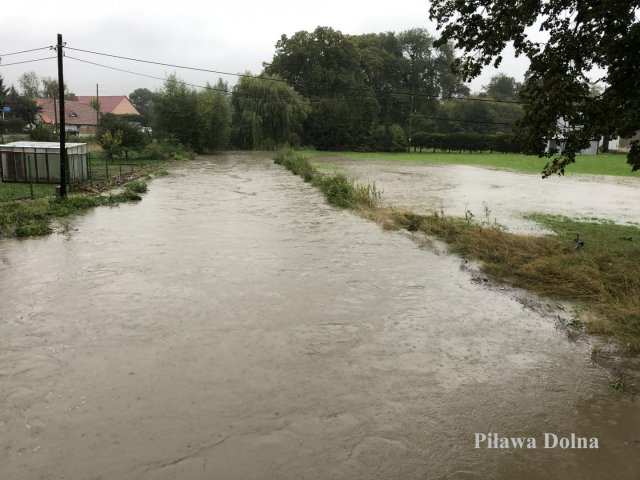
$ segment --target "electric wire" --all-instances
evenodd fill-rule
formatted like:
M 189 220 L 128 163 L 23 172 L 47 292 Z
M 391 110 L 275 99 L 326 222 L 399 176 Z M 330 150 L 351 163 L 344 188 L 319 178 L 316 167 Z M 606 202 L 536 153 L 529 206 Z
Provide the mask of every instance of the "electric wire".
M 65 58 L 84 63 L 112 70 L 162 81 L 166 81 L 166 78 L 145 74 L 86 60 L 67 55 L 66 54 Z M 502 122 L 478 121 L 471 120 L 447 118 L 431 117 L 425 115 L 413 114 L 409 116 L 425 118 L 433 120 L 463 123 L 485 124 L 509 126 L 512 124 Z M 209 86 L 205 86 L 191 83 L 180 80 L 176 80 L 177 83 L 192 87 L 221 92 L 227 94 L 258 99 L 262 99 L 264 97 L 238 92 L 230 91 Z M 324 100 L 326 97 L 313 96 L 308 99 L 311 101 L 317 101 Z M 367 98 L 367 96 L 363 95 L 358 97 L 351 97 L 352 99 L 363 98 Z
M 31 49 L 16 52 L 12 52 L 3 54 L 0 54 L 0 58 L 8 56 L 11 56 L 26 53 L 42 50 L 48 50 L 52 48 L 49 46 L 45 46 L 47 47 L 42 47 Z
M 52 57 L 47 57 L 36 59 L 35 59 L 24 61 L 9 63 L 6 64 L 0 63 L 0 67 L 5 67 L 14 65 L 25 64 L 42 61 L 47 60 L 54 59 L 57 57 L 53 56 L 50 56 Z
M 249 78 L 262 79 L 264 78 L 257 75 L 240 74 L 211 69 L 174 64 L 118 55 L 66 46 L 66 49 L 90 54 L 143 63 L 202 72 L 233 76 L 244 78 Z M 491 99 L 470 97 L 457 97 L 449 96 L 445 97 L 417 92 L 413 93 L 395 90 L 389 90 L 388 93 L 397 95 L 408 96 L 421 97 L 444 100 L 458 100 L 494 103 L 521 104 L 524 102 L 512 100 Z M 358 87 L 344 87 L 342 91 L 360 91 L 364 93 L 371 92 L 369 89 Z M 280 82 L 288 84 L 286 80 L 275 78 L 270 78 L 269 80 Z M 335 90 L 329 95 L 340 95 L 340 92 Z

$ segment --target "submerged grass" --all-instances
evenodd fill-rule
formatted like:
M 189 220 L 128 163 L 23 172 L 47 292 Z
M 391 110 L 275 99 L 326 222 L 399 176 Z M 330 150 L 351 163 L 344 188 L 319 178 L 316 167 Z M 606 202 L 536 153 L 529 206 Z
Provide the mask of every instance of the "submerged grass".
M 380 193 L 375 186 L 356 185 L 342 174 L 326 175 L 315 170 L 304 157 L 293 152 L 280 152 L 275 160 L 320 188 L 329 202 L 340 207 L 356 209 L 360 214 L 381 224 L 386 229 L 404 229 L 434 236 L 447 243 L 451 251 L 465 258 L 479 261 L 484 272 L 500 280 L 558 300 L 573 302 L 579 306 L 582 314 L 576 322 L 585 326 L 589 332 L 612 336 L 629 350 L 640 351 L 640 227 L 617 225 L 611 222 L 574 220 L 565 217 L 539 214 L 527 216 L 555 232 L 554 236 L 531 236 L 508 233 L 493 225 L 478 222 L 471 218 L 449 217 L 440 212 L 425 215 L 380 206 Z M 577 235 L 582 243 L 576 248 Z
M 41 236 L 51 233 L 50 221 L 54 218 L 67 216 L 81 213 L 95 207 L 105 205 L 116 205 L 120 203 L 141 200 L 140 194 L 147 192 L 147 186 L 146 182 L 139 180 L 125 185 L 121 192 L 107 195 L 86 195 L 80 194 L 70 195 L 65 198 L 53 197 L 39 198 L 31 200 L 13 201 L 0 204 L 0 236 L 13 237 Z
M 396 153 L 380 152 L 333 152 L 307 150 L 299 152 L 307 157 L 339 157 L 354 160 L 381 160 L 404 163 L 416 163 L 436 165 L 465 165 L 489 168 L 505 169 L 517 172 L 539 174 L 549 159 L 525 154 L 480 152 L 470 153 L 445 152 L 439 151 L 435 153 L 429 152 Z M 632 172 L 630 166 L 626 163 L 627 159 L 625 154 L 609 153 L 592 156 L 582 155 L 577 157 L 575 164 L 570 165 L 566 170 L 566 175 L 603 175 L 624 176 L 640 178 L 640 172 Z

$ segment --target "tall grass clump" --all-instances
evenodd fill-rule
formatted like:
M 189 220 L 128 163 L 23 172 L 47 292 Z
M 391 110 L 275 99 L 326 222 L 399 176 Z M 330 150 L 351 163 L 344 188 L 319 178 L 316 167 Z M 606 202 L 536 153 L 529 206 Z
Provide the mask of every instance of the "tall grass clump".
M 323 173 L 313 167 L 306 157 L 291 150 L 282 150 L 277 152 L 274 161 L 277 165 L 282 165 L 293 173 L 302 177 L 305 182 L 309 182 L 320 189 L 329 203 L 337 207 L 354 209 L 359 208 L 376 208 L 381 200 L 381 192 L 374 185 L 367 185 L 357 184 L 352 180 L 342 173 L 331 172 Z

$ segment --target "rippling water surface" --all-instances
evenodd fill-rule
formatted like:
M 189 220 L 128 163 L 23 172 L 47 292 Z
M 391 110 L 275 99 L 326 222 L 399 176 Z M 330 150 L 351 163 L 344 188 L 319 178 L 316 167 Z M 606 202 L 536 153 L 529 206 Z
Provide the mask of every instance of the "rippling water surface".
M 589 346 L 569 342 L 552 320 L 524 307 L 512 294 L 476 284 L 457 258 L 423 247 L 400 232 L 383 232 L 377 225 L 327 205 L 316 190 L 263 156 L 231 154 L 200 159 L 152 182 L 143 202 L 96 210 L 71 222 L 61 233 L 40 239 L 0 241 L 0 478 L 5 479 L 373 479 L 493 478 L 636 479 L 640 470 L 640 407 L 632 398 L 610 390 L 606 371 L 591 363 Z M 475 432 L 537 437 L 537 450 L 474 449 Z M 599 450 L 542 449 L 543 432 L 598 437 Z
M 510 231 L 522 233 L 541 233 L 546 231 L 533 222 L 523 219 L 522 214 L 537 213 L 553 214 L 585 219 L 606 219 L 621 223 L 640 223 L 640 177 L 625 177 L 581 175 L 560 177 L 556 175 L 543 180 L 540 175 L 519 173 L 460 165 L 430 165 L 379 161 L 356 161 L 330 157 L 316 157 L 314 161 L 335 163 L 350 175 L 364 182 L 375 181 L 378 188 L 383 190 L 384 200 L 392 205 L 423 209 L 443 210 L 447 214 L 463 217 L 468 209 L 479 221 L 486 221 L 485 207 L 489 209 L 490 222 L 508 227 Z

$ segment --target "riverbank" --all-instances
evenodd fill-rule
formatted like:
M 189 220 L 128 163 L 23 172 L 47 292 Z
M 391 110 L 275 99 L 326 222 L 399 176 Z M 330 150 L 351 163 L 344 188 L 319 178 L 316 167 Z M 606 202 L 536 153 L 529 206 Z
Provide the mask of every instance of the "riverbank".
M 430 214 L 418 214 L 408 209 L 398 209 L 381 206 L 380 194 L 375 186 L 357 186 L 342 173 L 326 176 L 311 165 L 304 154 L 281 152 L 276 158 L 276 163 L 280 163 L 313 184 L 321 187 L 329 202 L 340 207 L 353 209 L 363 216 L 379 223 L 386 229 L 403 229 L 413 232 L 421 232 L 446 242 L 452 252 L 470 260 L 479 261 L 484 272 L 501 281 L 557 300 L 570 302 L 576 305 L 571 328 L 614 338 L 625 350 L 640 352 L 640 300 L 636 294 L 640 289 L 640 272 L 637 267 L 640 233 L 640 228 L 632 225 L 617 225 L 611 222 L 578 221 L 565 217 L 549 215 L 528 215 L 529 219 L 538 222 L 556 235 L 544 236 L 520 235 L 506 232 L 493 222 L 487 213 L 486 218 L 477 218 L 470 214 L 465 218 L 450 216 L 436 209 Z M 338 203 L 334 191 L 321 185 L 341 184 Z
M 34 197 L 27 197 L 30 188 L 28 184 L 0 183 L 0 237 L 19 237 L 42 236 L 52 233 L 50 223 L 54 219 L 83 213 L 98 206 L 115 206 L 124 202 L 138 201 L 142 199 L 141 195 L 147 191 L 147 181 L 154 177 L 169 175 L 166 169 L 177 163 L 195 158 L 191 155 L 187 157 L 180 156 L 144 162 L 135 162 L 123 173 L 121 167 L 116 175 L 97 176 L 96 180 L 70 186 L 71 191 L 67 197 L 62 199 L 53 195 L 54 185 L 33 185 Z

